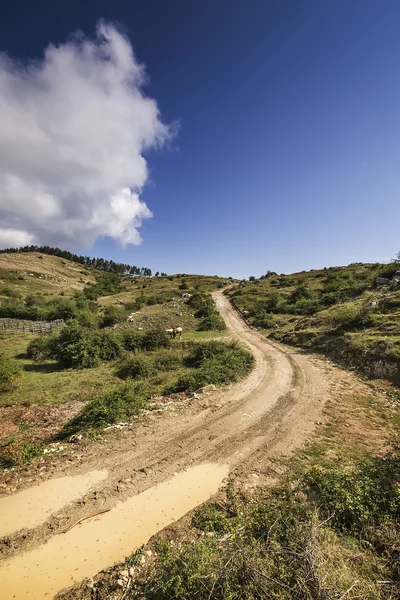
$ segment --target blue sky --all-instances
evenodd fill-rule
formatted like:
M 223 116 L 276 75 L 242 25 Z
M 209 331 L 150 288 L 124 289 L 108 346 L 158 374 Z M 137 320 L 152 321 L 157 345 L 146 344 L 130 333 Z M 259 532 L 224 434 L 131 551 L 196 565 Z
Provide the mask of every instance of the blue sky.
M 269 270 L 288 272 L 353 262 L 388 259 L 400 249 L 399 223 L 400 95 L 400 3 L 392 0 L 202 0 L 89 1 L 62 3 L 43 0 L 39 3 L 11 2 L 0 23 L 0 50 L 23 60 L 40 57 L 48 43 L 61 44 L 76 29 L 91 37 L 99 19 L 118 23 L 131 42 L 137 59 L 144 64 L 150 81 L 144 92 L 157 101 L 163 123 L 179 123 L 177 135 L 161 148 L 144 152 L 151 174 L 140 196 L 155 216 L 144 221 L 139 229 L 143 244 L 121 247 L 115 239 L 101 235 L 90 249 L 81 243 L 82 252 L 169 272 L 203 273 L 242 277 L 262 274 Z

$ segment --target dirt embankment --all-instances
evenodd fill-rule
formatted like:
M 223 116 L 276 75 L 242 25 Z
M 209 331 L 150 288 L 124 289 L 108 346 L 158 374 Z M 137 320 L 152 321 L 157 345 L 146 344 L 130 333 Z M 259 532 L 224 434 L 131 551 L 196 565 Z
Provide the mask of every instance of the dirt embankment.
M 14 488 L 21 489 L 38 482 L 38 472 L 42 481 L 59 476 L 76 476 L 100 469 L 107 472 L 107 477 L 93 487 L 84 496 L 49 514 L 43 523 L 21 531 L 18 521 L 1 545 L 2 556 L 6 559 L 35 548 L 65 532 L 72 524 L 90 514 L 109 508 L 111 516 L 118 502 L 123 501 L 169 479 L 175 474 L 205 463 L 226 465 L 232 479 L 247 482 L 252 474 L 258 474 L 257 483 L 276 474 L 274 460 L 288 455 L 305 442 L 319 419 L 332 382 L 338 382 L 338 370 L 334 370 L 323 362 L 298 353 L 266 339 L 245 324 L 221 292 L 215 292 L 214 297 L 218 308 L 236 339 L 250 348 L 256 359 L 255 369 L 246 380 L 225 390 L 202 396 L 182 411 L 164 413 L 160 416 L 148 415 L 137 428 L 113 433 L 90 445 L 70 444 L 63 456 L 54 456 L 32 465 L 22 473 L 12 474 Z M 99 563 L 97 571 L 106 566 Z M 154 521 L 158 522 L 158 515 L 154 514 Z

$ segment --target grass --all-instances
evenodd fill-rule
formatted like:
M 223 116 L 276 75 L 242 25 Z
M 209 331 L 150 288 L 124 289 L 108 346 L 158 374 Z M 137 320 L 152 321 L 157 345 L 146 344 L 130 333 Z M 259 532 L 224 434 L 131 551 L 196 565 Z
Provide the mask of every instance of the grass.
M 5 286 L 0 286 L 0 296 L 2 296 L 2 289 L 8 288 L 22 296 L 39 293 L 53 295 L 58 295 L 62 290 L 67 297 L 77 291 L 82 290 L 85 284 L 94 282 L 94 277 L 90 270 L 84 271 L 82 265 L 53 256 L 36 253 L 13 253 L 0 255 L 0 279 Z
M 182 377 L 193 369 L 182 362 L 171 357 L 183 352 L 184 344 L 179 340 L 170 340 L 163 330 L 172 326 L 181 326 L 183 330 L 183 342 L 211 340 L 223 334 L 215 331 L 198 331 L 201 319 L 195 315 L 196 310 L 182 297 L 184 293 L 200 293 L 226 285 L 228 280 L 216 277 L 178 275 L 174 276 L 130 279 L 123 276 L 109 276 L 56 257 L 31 253 L 0 255 L 0 271 L 4 285 L 0 292 L 7 301 L 3 304 L 17 302 L 23 314 L 26 306 L 30 311 L 33 301 L 43 312 L 54 305 L 66 311 L 65 320 L 72 319 L 59 335 L 37 337 L 30 335 L 10 335 L 2 337 L 2 349 L 7 365 L 18 365 L 19 375 L 8 389 L 3 388 L 0 394 L 0 408 L 13 434 L 7 437 L 7 430 L 0 431 L 2 438 L 1 455 L 7 457 L 6 463 L 22 464 L 37 451 L 60 424 L 72 427 L 72 418 L 65 425 L 65 417 L 79 412 L 74 426 L 79 426 L 85 431 L 100 429 L 100 403 L 107 422 L 130 414 L 128 407 L 122 408 L 114 395 L 121 386 L 117 365 L 135 352 L 142 353 L 141 363 L 150 365 L 148 372 L 142 371 L 136 380 L 140 383 L 146 398 L 172 391 Z M 45 426 L 40 422 L 29 422 L 29 428 L 15 426 L 15 422 L 24 422 L 24 415 L 43 414 L 35 409 L 41 406 L 48 406 L 53 427 Z M 171 345 L 170 356 L 154 356 L 154 362 L 142 350 L 149 350 L 159 345 Z M 208 374 L 206 378 L 203 371 L 202 379 L 197 375 L 198 386 L 207 381 L 222 382 L 222 377 Z M 120 408 L 113 413 L 110 407 L 104 411 L 109 398 Z M 98 293 L 103 293 L 114 289 L 113 296 L 97 297 Z M 133 323 L 126 323 L 130 312 L 136 312 Z M 186 381 L 185 389 L 190 390 L 193 379 Z M 104 327 L 117 325 L 117 332 Z
M 79 432 L 88 432 L 103 428 L 108 425 L 123 421 L 130 420 L 133 416 L 138 414 L 142 408 L 146 405 L 146 397 L 131 385 L 127 384 L 123 384 L 103 393 L 98 395 L 90 400 L 75 418 L 66 423 L 58 437 L 61 439 L 67 438 Z
M 386 378 L 400 384 L 400 290 L 395 290 L 390 286 L 376 288 L 376 276 L 392 277 L 399 265 L 363 264 L 346 266 L 285 275 L 271 273 L 260 279 L 241 283 L 226 293 L 233 303 L 253 325 L 263 330 L 270 336 L 283 342 L 328 354 L 345 366 L 356 368 L 371 377 Z
M 143 408 L 152 396 L 177 392 L 194 391 L 208 384 L 221 385 L 237 381 L 251 370 L 254 360 L 250 353 L 234 344 L 227 345 L 221 342 L 213 341 L 200 344 L 188 343 L 184 346 L 147 352 L 140 352 L 123 360 L 115 372 L 125 383 L 107 390 L 91 399 L 74 418 L 65 425 L 60 435 L 61 439 L 80 432 L 88 432 L 100 429 L 117 422 L 129 420 Z
M 242 492 L 230 487 L 198 509 L 180 525 L 158 535 L 151 543 L 154 559 L 138 570 L 127 598 L 145 597 L 149 600 L 187 600 L 194 598 L 209 600 L 274 598 L 281 600 L 334 600 L 356 598 L 367 600 L 397 600 L 400 594 L 399 546 L 400 542 L 400 447 L 396 444 L 400 431 L 397 413 L 379 396 L 372 394 L 350 394 L 328 406 L 327 419 L 314 438 L 290 463 L 290 471 L 272 488 L 258 487 Z M 95 585 L 98 600 L 106 599 L 115 587 L 121 569 L 140 563 L 141 549 L 122 564 L 103 574 Z M 376 448 L 386 446 L 386 452 L 376 453 Z M 80 588 L 78 597 L 87 598 Z
M 12 390 L 0 395 L 0 406 L 13 406 L 20 405 L 25 406 L 41 404 L 52 405 L 75 401 L 83 402 L 88 400 L 106 386 L 110 386 L 113 382 L 117 383 L 118 379 L 114 374 L 114 367 L 110 364 L 103 364 L 96 368 L 79 370 L 73 369 L 59 370 L 56 361 L 39 364 L 23 357 L 32 335 L 27 338 L 16 336 L 3 340 L 3 350 L 8 356 L 19 357 L 17 361 L 22 371 L 22 375 Z
M 398 599 L 400 572 L 398 558 L 400 499 L 396 487 L 400 472 L 399 452 L 392 452 L 383 457 L 356 463 L 352 476 L 340 465 L 330 470 L 307 468 L 271 489 L 257 488 L 251 492 L 238 493 L 227 487 L 225 498 L 210 502 L 194 512 L 189 527 L 190 534 L 178 544 L 164 536 L 159 536 L 153 547 L 156 552 L 154 561 L 142 570 L 134 582 L 127 598 L 145 597 L 149 600 L 177 599 L 226 600 L 269 598 L 284 600 L 336 600 L 340 598 L 362 598 L 366 600 Z M 112 577 L 97 587 L 97 598 L 106 598 L 121 570 L 120 564 Z

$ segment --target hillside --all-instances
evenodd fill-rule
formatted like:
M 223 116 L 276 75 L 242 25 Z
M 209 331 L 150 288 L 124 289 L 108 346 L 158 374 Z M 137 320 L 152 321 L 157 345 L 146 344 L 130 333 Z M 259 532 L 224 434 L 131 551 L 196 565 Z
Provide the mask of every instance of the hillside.
M 271 338 L 307 349 L 324 353 L 338 360 L 346 366 L 359 369 L 369 376 L 389 379 L 399 384 L 400 368 L 400 264 L 354 264 L 343 267 L 333 267 L 288 275 L 280 275 L 268 272 L 264 277 L 241 282 L 239 286 L 226 292 L 235 306 L 251 324 L 265 331 Z
M 324 359 L 271 341 L 271 337 L 329 353 L 358 334 L 364 342 L 388 337 L 387 363 L 398 360 L 398 291 L 392 277 L 395 266 L 361 265 L 283 276 L 272 274 L 249 282 L 193 275 L 134 277 L 87 267 L 58 258 L 26 253 L 4 268 L 0 317 L 36 320 L 64 319 L 58 332 L 48 335 L 2 330 L 0 360 L 0 497 L 0 576 L 7 597 L 49 597 L 74 583 L 56 597 L 71 600 L 149 598 L 220 600 L 231 597 L 331 600 L 348 597 L 395 600 L 399 597 L 398 568 L 399 462 L 395 444 L 399 428 L 397 392 L 380 382 L 367 384 Z M 237 310 L 262 331 L 249 328 L 226 298 L 230 295 Z M 182 326 L 183 336 L 171 338 L 164 329 Z M 376 276 L 390 276 L 389 284 L 376 288 Z
M 74 262 L 57 257 L 34 252 L 35 253 L 0 253 L 0 297 L 8 297 L 10 289 L 13 294 L 18 294 L 22 296 L 37 293 L 58 294 L 63 291 L 68 296 L 81 289 L 88 283 L 94 283 L 94 277 L 91 271 Z
M 216 277 L 176 275 L 160 277 L 127 276 L 83 266 L 60 257 L 25 252 L 0 255 L 1 274 L 0 293 L 0 411 L 4 426 L 0 431 L 0 467 L 22 463 L 41 453 L 43 443 L 51 443 L 69 420 L 97 397 L 120 390 L 124 381 L 133 379 L 140 388 L 140 405 L 145 405 L 152 397 L 177 391 L 185 393 L 202 386 L 200 371 L 191 369 L 189 358 L 195 349 L 187 344 L 223 337 L 225 325 L 216 312 L 208 291 L 226 286 L 228 280 Z M 38 322 L 50 322 L 62 320 L 65 326 L 57 324 L 57 332 L 50 335 L 34 335 L 29 331 Z M 183 339 L 171 340 L 164 330 L 180 326 L 183 330 Z M 203 383 L 216 383 L 224 377 L 216 372 L 208 377 L 204 371 Z M 107 413 L 107 422 L 113 422 L 122 415 L 121 409 L 118 414 Z M 92 421 L 86 428 L 97 425 Z

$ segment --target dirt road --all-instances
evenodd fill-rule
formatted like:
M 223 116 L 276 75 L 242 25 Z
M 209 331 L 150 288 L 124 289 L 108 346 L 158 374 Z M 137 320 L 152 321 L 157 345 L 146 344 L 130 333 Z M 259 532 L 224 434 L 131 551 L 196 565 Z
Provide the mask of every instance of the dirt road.
M 111 512 L 97 519 L 105 524 L 125 501 L 165 482 L 178 473 L 182 482 L 178 495 L 184 494 L 186 482 L 184 473 L 191 469 L 195 474 L 199 464 L 218 465 L 218 476 L 207 489 L 207 478 L 212 479 L 212 468 L 201 473 L 202 482 L 197 482 L 198 493 L 191 496 L 175 519 L 214 492 L 223 477 L 227 476 L 246 483 L 255 475 L 258 483 L 262 477 L 272 477 L 276 471 L 276 460 L 286 456 L 304 443 L 320 417 L 324 403 L 329 394 L 330 381 L 322 362 L 272 342 L 247 326 L 221 292 L 214 292 L 214 299 L 233 336 L 251 349 L 256 359 L 255 369 L 246 380 L 223 391 L 217 391 L 202 395 L 183 410 L 147 416 L 135 428 L 120 432 L 111 432 L 107 440 L 101 440 L 80 450 L 78 445 L 68 445 L 67 460 L 52 459 L 51 469 L 42 468 L 41 481 L 63 476 L 72 478 L 101 470 L 102 475 L 97 483 L 69 504 L 44 513 L 42 523 L 37 522 L 25 525 L 17 515 L 5 541 L 1 546 L 2 556 L 9 561 L 6 565 L 6 576 L 12 577 L 13 562 L 32 549 L 40 553 L 42 548 L 58 542 L 74 522 L 92 513 L 110 508 Z M 26 488 L 25 480 L 37 481 L 33 465 L 19 484 Z M 157 529 L 166 524 L 156 511 L 152 519 Z M 151 502 L 147 496 L 147 514 L 152 510 Z M 203 486 L 205 490 L 205 498 L 199 491 Z M 21 591 L 21 597 L 41 597 L 25 595 Z M 107 565 L 98 564 L 98 570 Z M 0 577 L 4 574 L 0 564 Z M 181 500 L 175 495 L 176 504 Z M 15 568 L 22 569 L 17 562 Z M 29 487 L 24 493 L 30 494 Z

